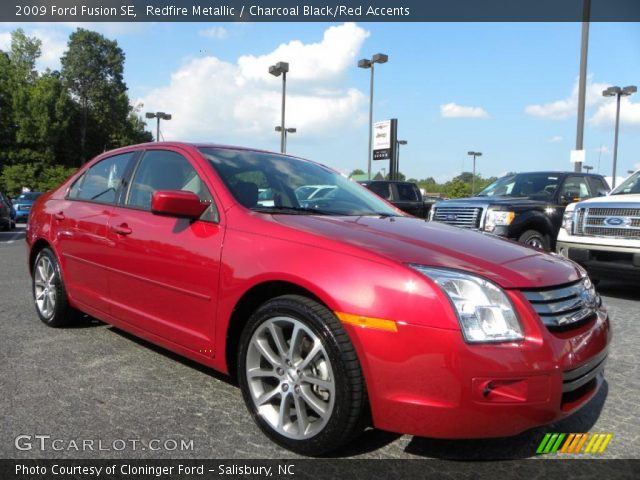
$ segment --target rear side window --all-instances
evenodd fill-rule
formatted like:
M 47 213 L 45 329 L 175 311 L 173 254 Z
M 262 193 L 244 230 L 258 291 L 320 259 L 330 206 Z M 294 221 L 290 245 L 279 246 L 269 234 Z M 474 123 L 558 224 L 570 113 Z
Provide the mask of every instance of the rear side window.
M 584 177 L 571 176 L 566 179 L 562 189 L 561 195 L 570 195 L 577 198 L 581 199 L 588 198 L 590 195 L 586 181 Z
M 596 177 L 587 177 L 588 182 L 591 189 L 592 196 L 602 195 L 607 193 L 610 189 L 604 180 L 600 178 Z
M 367 184 L 367 188 L 382 198 L 386 199 L 390 199 L 391 196 L 390 191 L 389 184 L 385 183 L 372 183 L 368 185 Z
M 401 201 L 409 201 L 414 202 L 419 201 L 418 193 L 416 187 L 411 184 L 397 184 L 398 199 Z
M 103 203 L 114 203 L 116 199 L 116 193 L 121 186 L 123 177 L 129 161 L 132 157 L 134 153 L 127 153 L 125 154 L 117 155 L 104 159 L 94 165 L 79 178 L 72 186 L 69 192 L 68 198 L 72 199 L 85 200 Z
M 181 155 L 175 152 L 159 150 L 150 150 L 145 153 L 135 172 L 126 201 L 127 206 L 148 210 L 151 210 L 151 202 L 153 193 L 162 190 L 181 190 L 195 193 L 204 202 L 211 204 L 200 219 L 216 222 L 218 218 L 211 194 L 189 161 Z

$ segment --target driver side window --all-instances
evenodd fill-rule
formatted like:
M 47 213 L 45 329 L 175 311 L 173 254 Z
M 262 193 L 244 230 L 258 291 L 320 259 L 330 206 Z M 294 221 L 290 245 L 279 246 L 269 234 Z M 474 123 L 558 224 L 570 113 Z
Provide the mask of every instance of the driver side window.
M 151 202 L 153 193 L 162 190 L 181 190 L 195 193 L 201 201 L 211 204 L 201 217 L 202 220 L 217 221 L 217 215 L 211 194 L 202 180 L 188 160 L 178 153 L 160 150 L 151 150 L 146 152 L 137 167 L 125 202 L 127 206 L 151 211 Z
M 590 197 L 589 190 L 585 178 L 573 176 L 574 177 L 568 177 L 565 181 L 561 193 L 561 198 L 569 196 L 572 196 L 581 200 Z

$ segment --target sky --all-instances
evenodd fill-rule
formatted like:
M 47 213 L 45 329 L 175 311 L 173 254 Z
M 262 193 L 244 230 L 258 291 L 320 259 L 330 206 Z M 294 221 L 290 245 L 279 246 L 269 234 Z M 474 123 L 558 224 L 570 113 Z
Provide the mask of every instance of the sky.
M 282 79 L 268 74 L 268 66 L 282 60 L 291 64 L 287 80 L 286 126 L 298 129 L 288 137 L 288 153 L 318 161 L 348 174 L 356 167 L 366 171 L 368 146 L 369 70 L 357 69 L 357 61 L 379 52 L 389 55 L 389 63 L 376 66 L 373 111 L 374 121 L 398 118 L 398 138 L 409 142 L 401 147 L 400 170 L 413 179 L 431 177 L 442 183 L 473 167 L 467 151 L 481 151 L 476 171 L 484 177 L 500 176 L 510 171 L 573 170 L 568 158 L 576 143 L 577 97 L 581 32 L 581 23 L 110 23 L 78 24 L 69 23 L 9 24 L 0 24 L 0 50 L 10 48 L 10 32 L 18 27 L 44 41 L 38 69 L 58 69 L 69 34 L 79 27 L 93 29 L 116 41 L 126 54 L 125 77 L 131 100 L 141 111 L 165 111 L 174 117 L 161 125 L 163 140 L 197 141 L 246 146 L 279 151 L 280 139 L 273 127 L 280 124 Z M 640 23 L 592 23 L 590 27 L 585 134 L 586 164 L 605 175 L 611 175 L 614 137 L 615 99 L 602 97 L 601 91 L 611 85 L 640 85 Z M 621 100 L 618 174 L 640 168 L 640 93 Z M 386 161 L 373 161 L 373 172 L 389 168 Z M 155 122 L 148 125 L 155 136 Z

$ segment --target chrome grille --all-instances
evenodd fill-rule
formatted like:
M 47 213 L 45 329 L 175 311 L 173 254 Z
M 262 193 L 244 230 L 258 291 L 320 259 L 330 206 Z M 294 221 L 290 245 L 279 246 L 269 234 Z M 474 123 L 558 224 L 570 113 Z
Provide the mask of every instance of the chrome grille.
M 474 207 L 436 207 L 434 213 L 433 220 L 439 222 L 461 227 L 470 228 L 478 228 L 479 226 L 482 210 L 482 208 Z
M 522 290 L 522 292 L 547 327 L 551 329 L 558 329 L 578 323 L 591 317 L 600 305 L 600 299 L 589 279 L 584 279 L 569 285 L 544 289 L 532 289 Z
M 629 208 L 600 207 L 596 208 L 579 208 L 576 213 L 576 222 L 574 232 L 575 235 L 584 236 L 596 236 L 636 240 L 640 239 L 640 208 Z M 611 220 L 613 219 L 620 224 L 612 225 Z

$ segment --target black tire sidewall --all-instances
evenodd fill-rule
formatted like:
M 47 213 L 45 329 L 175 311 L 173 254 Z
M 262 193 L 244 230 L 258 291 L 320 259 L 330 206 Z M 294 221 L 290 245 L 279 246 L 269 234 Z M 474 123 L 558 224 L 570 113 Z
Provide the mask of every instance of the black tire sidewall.
M 264 433 L 276 443 L 292 451 L 306 455 L 315 456 L 321 455 L 340 446 L 344 441 L 346 424 L 349 417 L 353 394 L 342 357 L 342 350 L 334 335 L 331 327 L 317 310 L 297 301 L 294 296 L 283 296 L 265 303 L 251 316 L 241 335 L 238 362 L 237 376 L 245 403 L 255 421 Z M 259 415 L 251 397 L 246 376 L 245 360 L 251 338 L 258 327 L 267 320 L 276 316 L 289 316 L 302 322 L 316 334 L 323 344 L 330 361 L 335 383 L 335 396 L 332 416 L 321 432 L 309 439 L 303 440 L 290 439 L 277 432 Z M 324 314 L 334 315 L 325 308 Z M 314 302 L 316 307 L 322 306 Z
M 518 241 L 528 246 L 533 247 L 532 245 L 529 245 L 529 241 L 534 238 L 538 238 L 543 246 L 543 250 L 548 251 L 550 247 L 549 246 L 549 242 L 547 236 L 541 233 L 536 230 L 528 230 L 521 234 Z

